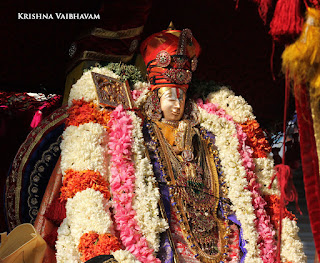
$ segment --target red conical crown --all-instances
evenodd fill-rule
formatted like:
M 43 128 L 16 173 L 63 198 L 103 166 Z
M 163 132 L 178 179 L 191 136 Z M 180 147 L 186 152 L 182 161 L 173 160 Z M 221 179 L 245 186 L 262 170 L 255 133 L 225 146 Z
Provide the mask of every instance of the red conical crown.
M 182 88 L 185 92 L 188 87 L 188 83 L 191 81 L 192 73 L 196 68 L 197 64 L 197 59 L 200 53 L 200 45 L 193 36 L 190 29 L 185 29 L 183 30 L 165 30 L 154 34 L 147 38 L 141 45 L 140 50 L 147 68 L 148 78 L 151 84 L 151 89 L 154 90 L 163 87 L 168 87 L 172 86 Z

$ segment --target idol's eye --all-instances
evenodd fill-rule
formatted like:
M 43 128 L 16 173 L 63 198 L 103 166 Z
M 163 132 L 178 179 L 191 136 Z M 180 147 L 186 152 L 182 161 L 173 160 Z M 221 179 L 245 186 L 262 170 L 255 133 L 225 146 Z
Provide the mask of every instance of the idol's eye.
M 174 98 L 170 95 L 172 94 L 168 94 L 164 96 L 164 98 L 170 100 L 174 100 Z

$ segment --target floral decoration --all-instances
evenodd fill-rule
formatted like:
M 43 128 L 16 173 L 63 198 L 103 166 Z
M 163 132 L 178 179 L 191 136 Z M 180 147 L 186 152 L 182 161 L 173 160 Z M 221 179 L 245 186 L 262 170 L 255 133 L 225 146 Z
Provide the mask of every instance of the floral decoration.
M 228 114 L 232 116 L 235 123 L 240 124 L 252 121 L 256 118 L 252 113 L 252 109 L 241 97 L 235 96 L 233 92 L 224 87 L 222 89 L 209 95 L 209 101 L 218 103 L 219 104 L 218 108 L 223 108 L 226 112 Z M 282 230 L 282 241 L 281 256 L 282 262 L 291 262 L 295 263 L 306 262 L 306 257 L 302 248 L 303 246 L 298 236 L 298 229 L 294 217 L 290 212 L 286 211 L 286 216 L 283 220 L 283 226 L 286 220 L 286 226 Z M 258 158 L 253 158 L 254 166 L 254 172 L 256 175 L 256 179 L 260 186 L 261 194 L 263 194 L 263 198 L 267 201 L 265 208 L 269 215 L 270 211 L 270 203 L 268 202 L 270 195 L 276 196 L 278 199 L 279 191 L 277 184 L 277 179 L 275 179 L 269 189 L 269 184 L 271 183 L 271 179 L 274 174 L 274 163 L 272 157 L 266 154 L 267 155 L 262 155 Z M 275 214 L 271 214 L 271 224 L 274 225 L 274 222 L 277 220 Z M 269 146 L 265 143 L 261 150 L 265 147 L 266 149 Z M 294 246 L 290 248 L 290 250 L 283 249 L 286 247 Z M 260 137 L 264 143 L 267 141 L 261 137 Z M 246 262 L 251 262 L 250 260 L 246 259 Z M 235 101 L 230 104 L 233 99 Z M 288 254 L 287 251 L 291 251 Z
M 109 185 L 107 178 L 107 162 L 106 155 L 108 151 L 107 138 L 109 125 L 110 113 L 98 109 L 96 105 L 97 99 L 96 94 L 81 97 L 90 89 L 94 90 L 94 84 L 91 76 L 91 72 L 87 72 L 73 87 L 71 94 L 72 99 L 69 100 L 70 106 L 73 100 L 74 105 L 69 110 L 72 118 L 75 118 L 74 122 L 69 122 L 63 134 L 61 165 L 61 169 L 64 176 L 61 191 L 61 199 L 67 199 L 66 210 L 66 217 L 58 229 L 58 239 L 56 243 L 57 255 L 56 254 L 57 262 L 81 262 L 99 254 L 114 253 L 120 258 L 126 255 L 125 262 L 138 262 L 132 254 L 126 250 L 116 253 L 114 251 L 120 248 L 120 241 L 114 237 L 113 221 L 111 218 L 109 209 L 112 204 L 108 199 L 110 198 Z M 95 243 L 93 250 L 85 247 L 90 244 L 90 240 L 98 234 L 99 239 Z M 95 68 L 95 72 L 115 77 L 109 70 Z M 89 84 L 92 88 L 81 85 Z M 131 225 L 127 226 L 130 230 Z
M 133 254 L 136 258 L 142 262 L 161 262 L 153 254 L 153 249 L 149 248 L 148 243 L 145 237 L 141 235 L 139 227 L 135 219 L 136 213 L 132 206 L 135 188 L 135 169 L 132 160 L 132 132 L 133 126 L 131 117 L 126 113 L 120 104 L 112 113 L 110 123 L 111 128 L 109 136 L 109 154 L 111 155 L 110 166 L 110 171 L 111 175 L 110 184 L 113 197 L 113 205 L 115 212 L 114 216 L 118 231 L 120 231 L 120 237 L 127 250 Z
M 146 149 L 144 145 L 144 141 L 142 131 L 142 120 L 132 112 L 128 112 L 132 119 L 134 129 L 132 130 L 133 148 L 135 168 L 135 192 L 136 194 L 133 203 L 133 207 L 136 212 L 135 218 L 143 234 L 146 238 L 149 244 L 156 252 L 159 250 L 160 242 L 159 234 L 165 231 L 169 226 L 165 219 L 159 218 L 159 212 L 158 205 L 160 198 L 160 193 L 158 187 L 156 187 L 156 181 L 153 172 L 153 168 L 147 156 L 145 155 Z
M 290 218 L 286 217 L 287 218 L 283 218 L 282 223 L 283 228 L 282 229 L 283 234 L 281 236 L 281 260 L 284 261 L 298 263 L 303 262 L 307 262 L 307 258 L 303 250 L 303 244 L 302 244 L 298 235 L 299 229 L 295 220 L 291 220 Z
M 100 234 L 100 235 L 96 233 L 91 231 L 91 232 L 83 234 L 80 239 L 79 246 L 78 244 L 78 249 L 81 254 L 81 258 L 80 259 L 84 262 L 96 256 L 103 255 L 110 255 L 112 251 L 113 252 L 120 249 L 120 244 L 118 240 L 114 235 L 108 234 Z
M 82 171 L 75 171 L 70 169 L 65 172 L 64 182 L 63 180 L 63 185 L 60 190 L 61 192 L 60 198 L 63 200 L 67 200 L 68 198 L 72 198 L 76 193 L 84 190 L 90 188 L 100 192 L 103 194 L 105 199 L 108 200 L 110 199 L 109 185 L 100 174 L 99 172 L 92 171 L 88 170 Z
M 252 200 L 255 211 L 256 218 L 255 222 L 257 230 L 259 234 L 258 245 L 260 249 L 260 255 L 264 263 L 270 263 L 275 262 L 276 258 L 276 251 L 275 232 L 271 223 L 270 218 L 265 209 L 266 202 L 263 198 L 260 190 L 261 186 L 258 182 L 256 174 L 254 172 L 255 168 L 253 159 L 254 153 L 246 143 L 248 140 L 247 134 L 243 131 L 241 125 L 236 125 L 238 133 L 238 138 L 241 146 L 240 152 L 242 159 L 242 163 L 246 170 L 247 174 L 248 188 L 252 194 Z
M 67 262 L 72 263 L 77 263 L 81 262 L 76 243 L 74 243 L 73 238 L 71 234 L 70 228 L 68 224 L 68 220 L 69 219 L 65 218 L 60 226 L 57 231 L 58 233 L 58 237 L 55 245 L 56 249 L 56 257 L 57 263 L 63 263 Z
M 98 96 L 96 92 L 96 88 L 92 77 L 91 72 L 94 72 L 114 78 L 119 79 L 120 77 L 105 67 L 95 67 L 90 70 L 85 72 L 84 73 L 80 79 L 74 84 L 73 85 L 69 95 L 68 101 L 68 105 L 71 106 L 73 100 L 80 100 L 82 99 L 87 102 L 92 102 L 97 105 L 99 104 L 98 100 Z
M 279 190 L 277 186 L 277 178 L 275 177 L 273 182 L 271 180 L 275 172 L 274 167 L 274 160 L 269 156 L 266 158 L 254 158 L 255 168 L 255 172 L 257 176 L 258 181 L 261 186 L 261 191 L 263 195 L 279 195 Z M 269 189 L 269 186 L 271 182 L 273 183 L 271 185 Z
M 133 93 L 133 97 L 135 105 L 135 106 L 139 108 L 140 107 L 144 104 L 148 97 L 148 95 L 150 91 L 149 89 L 150 85 L 149 83 L 141 82 L 137 82 L 134 86 L 134 88 L 132 92 Z
M 63 140 L 60 146 L 61 150 L 61 168 L 63 176 L 68 169 L 76 171 L 90 170 L 99 172 L 103 177 L 106 173 L 106 167 L 105 160 L 104 156 L 106 151 L 106 129 L 98 123 L 89 122 L 78 126 L 70 126 L 66 128 L 62 135 L 63 136 Z
M 241 124 L 243 131 L 247 134 L 247 138 L 246 142 L 248 146 L 250 146 L 253 151 L 253 158 L 266 158 L 271 151 L 271 147 L 266 139 L 264 134 L 257 121 L 255 120 L 250 120 L 246 122 Z
M 254 163 L 252 157 L 253 151 L 245 143 L 247 139 L 247 135 L 242 130 L 241 126 L 233 122 L 232 117 L 227 114 L 221 108 L 220 110 L 218 106 L 211 103 L 203 104 L 199 101 L 198 105 L 203 108 L 208 112 L 218 115 L 220 118 L 224 118 L 232 123 L 237 132 L 237 135 L 239 142 L 238 150 L 241 156 L 242 164 L 245 169 L 247 175 L 246 177 L 248 184 L 245 188 L 249 190 L 252 194 L 252 204 L 254 208 L 254 213 L 256 217 L 254 220 L 256 229 L 258 233 L 259 237 L 257 241 L 258 246 L 260 250 L 260 256 L 264 262 L 274 262 L 276 256 L 275 233 L 271 224 L 270 219 L 265 210 L 264 207 L 267 204 L 261 196 L 260 189 L 259 191 L 260 186 L 256 179 L 256 175 L 254 173 Z M 235 207 L 236 211 L 240 207 Z
M 252 201 L 251 193 L 248 189 L 248 185 L 245 168 L 242 166 L 242 162 L 240 154 L 238 150 L 240 146 L 237 137 L 237 131 L 235 126 L 230 116 L 225 115 L 224 111 L 214 104 L 209 105 L 198 103 L 201 116 L 201 126 L 216 135 L 216 140 L 215 142 L 219 152 L 219 156 L 221 160 L 222 169 L 225 175 L 227 186 L 229 186 L 228 193 L 228 197 L 232 203 L 232 209 L 241 223 L 243 231 L 243 236 L 246 241 L 245 247 L 247 251 L 245 262 L 263 262 L 259 255 L 258 241 L 259 235 L 256 230 L 255 222 L 256 218 Z
M 160 197 L 153 174 L 151 163 L 145 154 L 145 149 L 141 127 L 141 119 L 133 112 L 126 112 L 121 105 L 110 113 L 97 109 L 98 100 L 91 75 L 92 71 L 116 78 L 120 78 L 108 69 L 97 67 L 83 74 L 70 92 L 69 105 L 74 105 L 69 109 L 70 117 L 68 126 L 63 134 L 61 168 L 64 175 L 61 199 L 67 199 L 65 218 L 58 230 L 58 239 L 56 243 L 58 262 L 78 262 L 89 259 L 98 253 L 110 253 L 120 262 L 126 263 L 147 262 L 161 262 L 153 255 L 159 248 L 159 233 L 163 232 L 169 225 L 160 217 L 157 205 Z M 228 188 L 228 197 L 232 203 L 232 208 L 241 224 L 247 252 L 244 263 L 274 262 L 275 242 L 275 234 L 273 226 L 277 220 L 277 198 L 278 190 L 275 181 L 269 190 L 270 179 L 274 173 L 272 160 L 267 153 L 270 149 L 250 107 L 242 97 L 236 96 L 225 87 L 209 95 L 209 103 L 198 102 L 201 120 L 200 125 L 215 135 L 215 141 Z M 283 223 L 281 256 L 283 262 L 306 262 L 301 243 L 297 235 L 298 230 L 294 218 L 287 213 Z M 132 92 L 136 107 L 141 107 L 149 94 L 149 84 L 137 81 Z M 109 209 L 111 205 L 113 207 L 115 226 L 120 235 L 119 241 L 114 235 L 113 223 Z M 109 177 L 112 201 L 108 201 L 110 194 L 107 173 Z M 109 161 L 110 165 L 108 174 L 106 165 Z M 108 152 L 111 160 L 104 158 Z
M 94 123 L 98 123 L 107 128 L 108 128 L 107 124 L 108 124 L 110 117 L 110 112 L 106 110 L 98 109 L 98 106 L 91 102 L 86 102 L 82 99 L 80 100 L 73 100 L 73 102 L 72 106 L 68 108 L 68 112 L 69 116 L 66 120 L 66 126 L 78 126 L 82 124 L 90 122 Z
M 120 249 L 116 251 L 111 253 L 114 257 L 119 263 L 140 263 L 129 251 L 125 250 L 122 250 Z
M 227 114 L 231 116 L 236 123 L 244 123 L 249 120 L 254 120 L 255 118 L 252 111 L 252 107 L 249 105 L 247 103 L 241 96 L 236 96 L 233 91 L 232 91 L 226 87 L 222 87 L 219 91 L 210 93 L 207 98 L 209 103 L 210 102 L 219 105 L 219 109 L 220 108 L 224 109 Z

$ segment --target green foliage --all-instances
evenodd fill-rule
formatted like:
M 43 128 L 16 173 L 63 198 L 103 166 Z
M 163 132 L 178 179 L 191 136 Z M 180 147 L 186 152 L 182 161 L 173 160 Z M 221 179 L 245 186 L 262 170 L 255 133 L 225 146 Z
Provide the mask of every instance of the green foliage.
M 100 64 L 94 67 L 103 68 L 106 68 L 111 71 L 120 76 L 120 80 L 124 81 L 128 80 L 130 85 L 134 85 L 136 83 L 140 81 L 144 81 L 144 78 L 143 78 L 139 69 L 132 65 L 130 65 L 124 64 L 120 62 L 121 63 L 109 63 L 105 66 L 100 65 Z M 84 72 L 88 71 L 93 69 L 94 68 L 93 66 L 89 68 L 84 70 Z
M 127 80 L 131 83 L 134 84 L 137 82 L 142 81 L 144 81 L 144 79 L 141 74 L 141 73 L 136 67 L 132 65 L 128 65 L 121 63 L 110 63 L 105 67 L 108 69 L 112 71 L 116 74 L 120 76 L 120 79 L 124 81 Z

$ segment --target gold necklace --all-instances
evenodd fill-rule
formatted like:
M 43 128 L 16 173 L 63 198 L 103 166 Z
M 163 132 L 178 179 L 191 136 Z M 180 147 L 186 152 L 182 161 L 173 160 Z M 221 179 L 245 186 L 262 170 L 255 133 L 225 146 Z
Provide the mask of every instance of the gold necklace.
M 158 156 L 163 170 L 164 178 L 167 182 L 169 189 L 173 211 L 177 216 L 183 235 L 191 250 L 201 262 L 211 263 L 215 263 L 223 261 L 227 255 L 228 239 L 230 232 L 224 221 L 217 216 L 217 212 L 219 199 L 219 181 L 214 159 L 214 155 L 211 151 L 210 147 L 206 140 L 202 140 L 200 132 L 196 132 L 197 136 L 200 140 L 200 154 L 203 154 L 204 167 L 206 178 L 202 181 L 203 187 L 198 186 L 198 180 L 193 180 L 192 175 L 186 170 L 183 174 L 185 160 L 180 160 L 173 150 L 171 146 L 166 140 L 161 131 L 155 124 L 153 127 L 154 136 L 154 140 L 158 142 Z M 188 181 L 195 181 L 195 187 L 189 186 Z M 186 144 L 192 144 L 191 138 L 186 138 Z M 188 137 L 192 135 L 188 128 L 186 132 Z M 193 159 L 190 164 L 195 163 Z
M 167 120 L 163 118 L 162 117 L 161 122 L 172 126 L 176 128 L 179 126 L 179 121 Z

